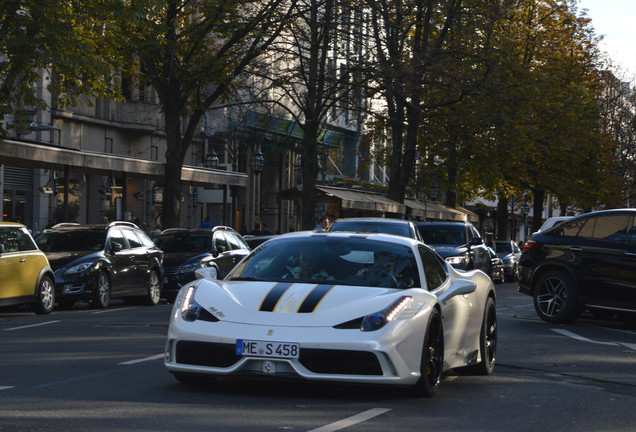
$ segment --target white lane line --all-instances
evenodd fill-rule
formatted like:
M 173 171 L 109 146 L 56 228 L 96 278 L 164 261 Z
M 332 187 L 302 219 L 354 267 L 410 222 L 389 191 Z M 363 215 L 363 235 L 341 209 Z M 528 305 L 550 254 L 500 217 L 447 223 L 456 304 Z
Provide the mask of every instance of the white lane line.
M 127 307 L 125 308 L 110 308 L 104 309 L 97 311 L 91 311 L 90 314 L 97 314 L 110 313 L 120 311 L 130 311 L 130 310 L 138 308 L 139 307 Z
M 11 331 L 28 328 L 52 324 L 57 323 L 62 321 L 59 320 L 55 320 L 53 321 L 45 322 L 41 323 L 23 326 L 10 328 L 2 329 L 5 331 Z
M 164 354 L 158 354 L 156 355 L 140 359 L 131 360 L 123 362 L 118 363 L 118 364 L 123 365 L 131 365 L 144 362 L 149 361 L 160 359 L 164 357 Z
M 309 431 L 307 432 L 330 432 L 337 431 L 361 422 L 365 421 L 382 414 L 391 410 L 386 408 L 375 408 L 350 417 Z
M 0 391 L 5 390 L 6 390 L 14 388 L 14 386 L 0 386 Z
M 608 346 L 624 346 L 628 348 L 636 350 L 636 344 L 627 343 L 619 342 L 613 342 L 595 341 L 576 334 L 567 330 L 561 329 L 550 329 L 553 331 L 561 334 L 568 337 L 584 342 Z

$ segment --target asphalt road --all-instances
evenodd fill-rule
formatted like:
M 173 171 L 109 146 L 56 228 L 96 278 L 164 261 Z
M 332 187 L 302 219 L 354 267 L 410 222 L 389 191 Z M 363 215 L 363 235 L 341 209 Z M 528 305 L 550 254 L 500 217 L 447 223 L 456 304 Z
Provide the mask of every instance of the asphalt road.
M 222 379 L 208 387 L 189 387 L 179 383 L 163 368 L 162 355 L 171 306 L 163 304 L 155 307 L 129 307 L 121 304 L 102 311 L 84 309 L 54 312 L 47 316 L 38 316 L 27 310 L 0 309 L 0 431 L 43 432 L 74 431 L 296 431 L 300 432 L 451 431 L 634 431 L 636 422 L 636 331 L 618 322 L 600 321 L 585 317 L 570 325 L 554 326 L 537 319 L 530 298 L 517 293 L 515 284 L 498 285 L 499 346 L 495 371 L 491 377 L 450 376 L 444 379 L 437 395 L 429 399 L 413 398 L 396 389 L 264 380 Z

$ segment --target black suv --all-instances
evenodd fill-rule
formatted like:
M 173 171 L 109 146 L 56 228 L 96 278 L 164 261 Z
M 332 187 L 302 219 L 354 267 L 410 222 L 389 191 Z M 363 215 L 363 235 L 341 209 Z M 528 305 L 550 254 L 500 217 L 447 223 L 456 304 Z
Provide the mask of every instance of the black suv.
M 57 305 L 63 308 L 73 307 L 80 300 L 88 301 L 92 308 L 106 308 L 112 298 L 123 298 L 143 302 L 149 305 L 156 305 L 160 299 L 160 292 L 163 273 L 162 267 L 163 253 L 143 231 L 133 223 L 119 221 L 104 225 L 58 224 L 40 233 L 35 239 L 38 246 L 46 255 L 55 274 Z
M 455 268 L 462 270 L 480 269 L 489 276 L 491 273 L 491 258 L 487 247 L 484 243 L 477 229 L 469 222 L 422 222 L 417 225 L 425 243 L 434 248 L 437 253 Z
M 362 217 L 360 218 L 340 218 L 335 220 L 329 227 L 327 231 L 345 231 L 358 232 L 381 233 L 397 235 L 415 239 L 422 242 L 423 240 L 414 221 L 399 219 L 371 217 Z
M 217 271 L 217 278 L 221 279 L 239 262 L 247 255 L 251 250 L 239 233 L 229 227 L 223 226 L 218 226 L 211 229 L 187 229 L 177 228 L 165 230 L 154 238 L 155 243 L 164 253 L 164 261 L 165 277 L 163 283 L 162 296 L 172 303 L 183 285 L 195 279 L 195 271 L 200 268 L 211 267 Z
M 597 316 L 605 318 L 617 314 L 632 322 L 636 316 L 636 209 L 623 209 L 594 212 L 573 218 L 545 231 L 534 233 L 531 239 L 525 243 L 519 266 L 519 291 L 533 297 L 535 309 L 541 319 L 551 323 L 567 323 L 576 320 L 586 308 Z

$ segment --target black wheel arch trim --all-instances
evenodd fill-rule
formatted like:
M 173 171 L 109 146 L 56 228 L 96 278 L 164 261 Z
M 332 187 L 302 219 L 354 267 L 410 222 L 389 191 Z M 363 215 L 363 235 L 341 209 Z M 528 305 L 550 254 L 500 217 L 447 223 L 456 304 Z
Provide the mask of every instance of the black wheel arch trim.
M 53 284 L 53 289 L 55 292 L 56 281 L 54 273 L 50 266 L 45 266 L 41 268 L 41 269 L 37 279 L 36 284 L 34 288 L 34 295 L 38 296 L 38 291 L 43 277 L 48 276 Z
M 574 270 L 568 264 L 557 261 L 547 261 L 537 265 L 533 271 L 531 276 L 530 287 L 531 295 L 533 296 L 536 289 L 537 282 L 542 276 L 551 271 L 565 271 L 572 279 L 574 283 L 574 287 L 578 294 L 579 290 L 579 281 L 576 275 Z

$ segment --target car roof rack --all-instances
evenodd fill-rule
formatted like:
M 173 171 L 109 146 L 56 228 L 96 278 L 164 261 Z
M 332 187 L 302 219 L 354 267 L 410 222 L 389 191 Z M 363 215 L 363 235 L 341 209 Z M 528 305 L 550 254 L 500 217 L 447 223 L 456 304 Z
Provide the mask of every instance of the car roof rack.
M 123 221 L 114 221 L 108 224 L 109 227 L 116 226 L 126 226 L 132 228 L 139 228 L 137 225 L 131 222 Z

